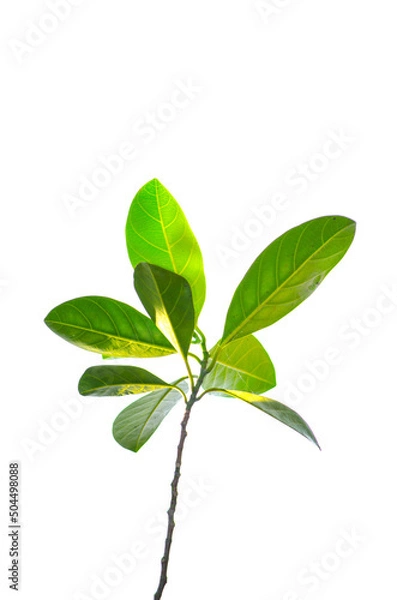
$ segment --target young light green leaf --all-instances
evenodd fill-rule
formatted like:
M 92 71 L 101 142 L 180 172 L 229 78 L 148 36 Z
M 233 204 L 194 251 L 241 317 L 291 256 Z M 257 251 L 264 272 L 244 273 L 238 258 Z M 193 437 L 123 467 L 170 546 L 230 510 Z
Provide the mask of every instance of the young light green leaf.
M 180 206 L 169 192 L 157 179 L 153 179 L 140 189 L 136 195 L 131 205 L 126 226 L 126 238 L 129 257 L 134 268 L 141 262 L 146 262 L 163 268 L 183 276 L 188 282 L 192 291 L 196 321 L 204 304 L 206 287 L 202 255 L 197 241 Z
M 135 267 L 134 278 L 135 289 L 142 303 L 158 328 L 181 354 L 186 358 L 191 342 L 195 324 L 194 311 L 191 289 L 185 278 L 172 272 L 157 266 L 146 263 L 140 263 Z
M 329 272 L 343 257 L 353 240 L 355 232 L 355 222 L 345 217 L 337 216 L 330 216 L 315 219 L 291 229 L 277 239 L 261 253 L 252 265 L 237 288 L 228 311 L 222 341 L 222 345 L 273 324 L 287 314 L 313 293 Z
M 153 392 L 135 401 L 121 412 L 117 417 L 113 425 L 113 434 L 115 439 L 120 445 L 129 450 L 136 452 L 142 447 L 155 431 L 170 411 L 181 399 L 181 393 L 174 389 L 166 389 Z M 178 383 L 174 383 L 186 393 L 188 387 L 185 382 Z
M 244 401 L 259 409 L 284 424 L 296 431 L 315 444 L 320 449 L 321 449 L 312 430 L 299 414 L 285 405 L 277 401 L 261 396 L 242 391 L 230 390 L 222 390 L 231 396 Z
M 169 355 L 175 352 L 171 344 L 148 317 L 126 304 L 109 298 L 98 296 L 87 296 L 68 301 L 54 308 L 46 317 L 45 322 L 50 329 L 64 339 L 84 349 L 111 357 L 156 357 Z
M 218 343 L 211 351 L 210 355 L 216 358 L 216 363 L 214 367 L 206 376 L 203 383 L 203 389 L 215 388 L 222 388 L 260 393 L 267 391 L 276 385 L 276 379 L 274 367 L 268 354 L 262 345 L 252 334 L 243 338 L 240 338 L 220 348 Z
M 81 377 L 78 387 L 79 393 L 84 396 L 121 396 L 133 394 L 139 394 L 163 388 L 171 388 L 172 386 L 146 370 L 135 366 L 115 365 L 103 365 L 88 368 Z

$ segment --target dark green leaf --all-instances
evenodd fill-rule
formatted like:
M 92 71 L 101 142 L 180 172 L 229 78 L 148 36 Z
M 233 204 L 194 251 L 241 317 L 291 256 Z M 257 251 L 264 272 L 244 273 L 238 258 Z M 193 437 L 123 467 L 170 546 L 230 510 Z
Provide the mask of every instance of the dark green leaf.
M 313 293 L 325 277 L 346 253 L 354 237 L 355 231 L 355 222 L 345 217 L 329 216 L 312 220 L 288 231 L 277 239 L 258 256 L 237 288 L 228 311 L 222 341 L 225 344 L 233 340 L 247 335 L 274 323 L 292 310 Z
M 186 279 L 166 269 L 146 263 L 139 263 L 136 267 L 134 274 L 134 280 L 135 288 L 142 303 L 158 328 L 181 354 L 186 357 L 191 343 L 195 322 L 191 289 Z
M 216 365 L 205 378 L 203 385 L 204 389 L 213 388 L 213 387 L 247 391 L 255 393 L 261 393 L 273 388 L 276 384 L 276 379 L 274 367 L 268 354 L 259 341 L 254 336 L 250 335 L 236 340 L 219 349 L 218 343 L 211 352 L 211 356 L 216 356 Z
M 114 422 L 113 429 L 113 434 L 115 439 L 120 445 L 129 450 L 136 452 L 142 447 L 155 431 L 170 411 L 181 398 L 181 393 L 174 389 L 167 389 L 153 392 L 137 400 L 127 407 L 119 414 Z M 188 386 L 183 382 L 176 385 L 186 391 Z
M 188 282 L 192 290 L 196 320 L 204 304 L 206 288 L 202 255 L 196 239 L 180 206 L 169 192 L 157 179 L 153 179 L 140 189 L 132 202 L 128 217 L 126 229 L 126 236 L 128 253 L 133 267 L 142 262 L 153 264 L 183 276 Z
M 84 349 L 102 354 L 111 357 L 153 357 L 169 355 L 175 352 L 174 348 L 151 320 L 143 314 L 126 304 L 109 298 L 97 296 L 87 296 L 66 302 L 53 309 L 46 318 L 45 322 L 49 328 L 64 339 Z
M 306 422 L 301 418 L 299 414 L 285 405 L 277 401 L 258 395 L 240 391 L 230 390 L 223 390 L 231 396 L 244 401 L 259 409 L 296 431 L 315 444 L 320 449 L 321 449 L 315 437 L 313 432 Z
M 88 368 L 82 376 L 79 382 L 78 389 L 80 394 L 84 396 L 122 396 L 132 394 L 139 394 L 162 388 L 170 388 L 172 386 L 146 370 L 138 367 L 121 365 L 103 365 Z

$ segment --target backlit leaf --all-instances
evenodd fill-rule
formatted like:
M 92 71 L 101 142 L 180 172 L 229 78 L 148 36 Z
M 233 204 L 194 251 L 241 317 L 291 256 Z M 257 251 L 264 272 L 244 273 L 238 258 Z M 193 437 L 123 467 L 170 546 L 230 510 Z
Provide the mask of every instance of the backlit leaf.
M 191 343 L 195 322 L 191 289 L 186 279 L 166 269 L 146 263 L 138 263 L 134 273 L 134 280 L 135 288 L 142 303 L 158 328 L 181 354 L 186 357 Z
M 222 340 L 223 344 L 244 336 L 271 325 L 291 311 L 313 293 L 326 276 L 345 254 L 353 240 L 355 232 L 355 222 L 345 217 L 337 216 L 330 216 L 315 219 L 291 229 L 277 239 L 261 253 L 252 265 L 237 288 L 228 311 Z
M 126 238 L 129 257 L 134 269 L 141 261 L 162 267 L 184 277 L 188 282 L 192 291 L 196 321 L 204 304 L 206 288 L 202 255 L 197 241 L 180 206 L 170 193 L 157 179 L 153 179 L 140 189 L 136 195 L 131 205 L 126 226 Z
M 176 352 L 171 344 L 148 317 L 126 304 L 109 298 L 98 296 L 87 296 L 68 301 L 54 308 L 46 317 L 45 322 L 50 329 L 64 339 L 84 349 L 102 354 L 109 357 L 155 357 L 168 355 Z
M 80 394 L 84 396 L 122 396 L 132 394 L 139 394 L 163 388 L 168 388 L 172 387 L 164 381 L 146 370 L 135 366 L 115 365 L 102 365 L 88 368 L 80 379 L 78 389 Z
M 170 411 L 181 399 L 181 393 L 174 389 L 166 389 L 153 392 L 135 401 L 121 412 L 114 421 L 113 428 L 113 434 L 115 439 L 120 445 L 129 450 L 136 452 L 142 447 L 155 431 Z M 185 382 L 176 384 L 186 392 L 187 386 Z
M 285 405 L 277 401 L 261 396 L 242 391 L 230 390 L 223 390 L 228 394 L 233 397 L 244 401 L 259 409 L 284 424 L 296 431 L 315 444 L 320 449 L 321 449 L 315 437 L 313 432 L 307 423 L 302 418 L 299 414 Z
M 254 336 L 250 335 L 243 338 L 240 338 L 219 349 L 219 344 L 212 349 L 210 355 L 216 357 L 216 365 L 205 378 L 203 385 L 204 389 L 215 387 L 237 390 L 247 391 L 255 393 L 261 393 L 273 388 L 276 384 L 276 379 L 274 367 L 268 354 L 259 341 Z

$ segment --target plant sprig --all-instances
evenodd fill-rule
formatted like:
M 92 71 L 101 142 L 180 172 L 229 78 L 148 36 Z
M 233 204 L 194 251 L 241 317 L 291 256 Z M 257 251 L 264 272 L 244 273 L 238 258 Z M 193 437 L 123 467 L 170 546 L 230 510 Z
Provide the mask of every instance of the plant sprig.
M 113 423 L 113 435 L 117 442 L 126 449 L 136 452 L 147 442 L 170 411 L 180 400 L 184 400 L 185 408 L 177 452 L 168 519 L 168 526 L 159 584 L 154 599 L 160 600 L 167 581 L 167 573 L 175 521 L 175 513 L 183 450 L 192 408 L 196 402 L 214 394 L 236 399 L 250 404 L 296 431 L 318 446 L 318 442 L 309 426 L 295 411 L 279 402 L 262 395 L 276 385 L 275 370 L 267 351 L 253 334 L 281 319 L 312 294 L 346 253 L 355 235 L 355 222 L 343 216 L 327 216 L 314 219 L 291 229 L 272 242 L 255 260 L 237 287 L 227 312 L 222 336 L 212 349 L 208 349 L 205 335 L 198 326 L 198 319 L 205 300 L 206 286 L 201 250 L 181 208 L 171 193 L 155 178 L 140 189 L 132 202 L 127 219 L 126 236 L 128 254 L 134 270 L 134 287 L 148 316 L 120 301 L 100 296 L 88 296 L 65 302 L 52 310 L 44 320 L 49 328 L 64 339 L 84 349 L 101 354 L 103 358 L 147 358 L 180 354 L 187 373 L 174 382 L 167 382 L 146 370 L 135 366 L 108 363 L 88 368 L 79 380 L 79 392 L 85 396 L 119 396 L 146 393 L 122 411 Z M 199 373 L 193 372 L 199 364 Z

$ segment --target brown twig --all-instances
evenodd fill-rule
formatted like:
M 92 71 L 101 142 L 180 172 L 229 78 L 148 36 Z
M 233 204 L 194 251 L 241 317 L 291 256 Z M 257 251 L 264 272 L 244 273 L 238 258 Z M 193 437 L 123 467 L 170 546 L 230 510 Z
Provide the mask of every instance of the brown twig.
M 171 501 L 170 506 L 167 512 L 168 516 L 168 525 L 165 543 L 164 555 L 161 560 L 161 572 L 159 584 L 156 592 L 154 596 L 154 600 L 160 600 L 167 582 L 167 574 L 174 529 L 175 527 L 175 513 L 177 504 L 178 490 L 178 485 L 181 473 L 182 457 L 186 436 L 187 438 L 187 428 L 192 408 L 197 399 L 198 393 L 204 378 L 207 372 L 206 368 L 209 356 L 205 355 L 201 368 L 199 376 L 195 385 L 192 390 L 190 398 L 187 404 L 183 419 L 181 423 L 181 432 L 179 444 L 178 444 L 174 475 L 171 485 Z

